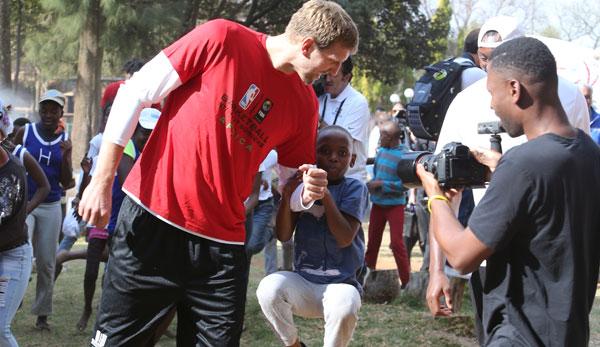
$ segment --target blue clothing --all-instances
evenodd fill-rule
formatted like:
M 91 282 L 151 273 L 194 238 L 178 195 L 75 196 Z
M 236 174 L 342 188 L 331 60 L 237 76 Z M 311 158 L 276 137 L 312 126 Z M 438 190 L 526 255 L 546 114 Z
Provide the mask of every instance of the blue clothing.
M 109 235 L 112 235 L 115 229 L 119 213 L 125 194 L 120 183 L 118 171 L 114 179 L 112 187 L 111 214 L 107 228 Z M 123 154 L 131 157 L 135 162 L 141 153 L 130 139 L 124 150 Z
M 270 242 L 273 237 L 273 230 L 270 224 L 274 208 L 272 197 L 266 200 L 260 201 L 254 209 L 251 218 L 252 227 L 247 230 L 245 249 L 246 248 L 247 255 L 252 256 L 262 251 L 268 242 Z
M 590 107 L 590 135 L 595 142 L 599 145 L 600 145 L 600 113 L 596 112 L 593 107 Z
M 11 331 L 11 324 L 17 310 L 23 299 L 28 285 L 32 267 L 33 250 L 31 244 L 27 243 L 18 247 L 0 252 L 0 284 L 3 293 L 2 304 L 0 307 L 0 346 L 19 346 Z
M 311 208 L 300 214 L 297 221 L 294 239 L 294 259 L 295 271 L 304 278 L 311 282 L 319 284 L 344 283 L 353 285 L 361 292 L 361 287 L 356 278 L 356 272 L 362 267 L 364 260 L 365 246 L 363 229 L 359 229 L 351 245 L 343 248 L 339 247 L 333 234 L 328 229 L 324 206 L 318 200 Z M 329 184 L 328 188 L 340 212 L 353 217 L 359 222 L 363 219 L 368 203 L 366 186 L 358 180 L 351 178 L 345 177 L 339 184 Z
M 371 203 L 384 206 L 389 206 L 406 205 L 406 193 L 407 189 L 403 186 L 401 178 L 397 175 L 397 166 L 400 159 L 406 151 L 406 147 L 401 145 L 396 147 L 390 148 L 380 147 L 377 151 L 374 167 L 374 176 L 373 180 L 378 180 L 383 181 L 383 186 L 370 194 Z
M 19 144 L 18 146 L 17 144 L 12 152 L 13 155 L 19 159 L 21 163 L 24 163 L 24 156 L 27 151 L 23 146 Z
M 37 129 L 37 124 L 26 124 L 24 132 L 23 145 L 32 156 L 37 160 L 45 174 L 50 184 L 50 192 L 47 197 L 43 202 L 48 203 L 59 201 L 61 198 L 63 190 L 60 184 L 60 178 L 62 162 L 62 155 L 60 145 L 61 141 L 66 141 L 68 137 L 67 133 L 63 132 L 50 142 L 44 140 L 40 135 Z M 28 199 L 31 199 L 37 190 L 37 186 L 32 178 L 28 175 Z

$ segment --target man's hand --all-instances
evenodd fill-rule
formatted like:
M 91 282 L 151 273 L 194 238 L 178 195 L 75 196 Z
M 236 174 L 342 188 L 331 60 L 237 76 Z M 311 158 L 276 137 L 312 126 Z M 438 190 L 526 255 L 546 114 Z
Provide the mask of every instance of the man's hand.
M 81 217 L 90 224 L 100 227 L 103 227 L 107 225 L 109 220 L 111 209 L 112 189 L 111 185 L 102 184 L 93 177 L 92 180 L 83 193 L 78 209 L 78 212 Z
M 430 197 L 437 195 L 441 195 L 444 196 L 444 191 L 440 187 L 438 182 L 435 178 L 433 174 L 425 170 L 424 166 L 421 164 L 417 164 L 416 172 L 421 181 L 421 183 L 427 195 Z
M 497 166 L 502 154 L 492 150 L 483 148 L 472 148 L 471 152 L 477 161 L 478 161 L 482 164 L 487 166 L 492 173 Z
M 299 169 L 303 173 L 302 180 L 304 186 L 302 194 L 302 204 L 307 205 L 313 201 L 319 200 L 323 198 L 328 184 L 327 177 L 327 172 L 323 170 L 308 164 L 305 164 L 299 167 Z
M 440 187 L 438 182 L 435 178 L 433 174 L 425 170 L 423 164 L 417 164 L 417 174 L 421 181 L 423 187 L 428 197 L 432 197 L 436 195 L 444 196 L 448 198 L 450 203 L 450 206 L 455 213 L 457 214 L 462 196 L 462 189 L 459 190 L 455 189 L 444 190 Z
M 90 173 L 92 166 L 93 163 L 93 159 L 84 156 L 81 161 L 80 164 L 81 167 L 84 173 L 87 175 Z
M 442 271 L 431 271 L 426 296 L 427 300 L 427 304 L 432 315 L 437 317 L 442 316 L 450 316 L 452 313 L 452 297 L 451 288 L 447 277 Z M 445 299 L 445 304 L 440 303 L 440 297 L 443 295 Z
M 66 139 L 68 140 L 62 141 L 61 140 L 60 145 L 61 153 L 63 157 L 66 155 L 70 155 L 70 154 L 72 150 L 72 143 L 70 139 Z

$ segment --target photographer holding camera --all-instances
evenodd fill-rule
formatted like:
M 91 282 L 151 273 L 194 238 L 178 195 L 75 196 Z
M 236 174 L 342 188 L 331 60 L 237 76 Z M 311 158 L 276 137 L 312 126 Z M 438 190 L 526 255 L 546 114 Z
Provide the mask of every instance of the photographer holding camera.
M 447 112 L 439 135 L 437 152 L 446 144 L 453 141 L 458 141 L 472 148 L 485 147 L 490 148 L 490 135 L 478 134 L 479 123 L 499 120 L 495 112 L 490 108 L 491 96 L 486 87 L 486 78 L 477 82 L 459 93 L 452 102 Z M 430 300 L 434 297 L 444 296 L 447 304 L 451 307 L 452 292 L 446 275 L 444 271 L 444 257 L 435 239 L 431 237 L 430 248 L 430 278 L 427 292 L 429 309 L 433 315 L 447 315 L 450 311 L 437 300 Z M 504 42 L 523 36 L 523 32 L 518 21 L 514 18 L 501 16 L 488 19 L 483 25 L 479 35 L 478 44 L 480 51 L 480 56 L 487 67 L 487 60 L 495 48 Z M 585 100 L 574 84 L 558 76 L 558 96 L 569 120 L 573 126 L 589 134 L 589 118 Z M 482 292 L 480 275 L 484 275 L 484 271 L 479 271 L 472 274 L 470 282 L 473 289 L 473 305 L 476 316 L 475 324 L 479 328 L 482 320 L 481 309 L 481 298 Z M 512 138 L 503 132 L 502 137 L 502 147 L 506 150 L 523 143 L 528 140 L 523 136 Z M 485 191 L 484 189 L 472 189 L 475 203 L 479 202 Z M 483 337 L 479 329 L 480 343 Z
M 558 79 L 554 57 L 544 44 L 534 38 L 518 38 L 504 43 L 494 50 L 488 68 L 487 87 L 492 96 L 491 105 L 511 138 L 525 134 L 528 141 L 503 155 L 489 151 L 474 151 L 475 157 L 490 168 L 493 174 L 488 190 L 473 212 L 466 230 L 459 224 L 454 211 L 461 199 L 455 190 L 443 191 L 434 177 L 419 163 L 417 172 L 430 199 L 431 231 L 451 265 L 462 273 L 476 270 L 483 260 L 487 260 L 487 274 L 483 284 L 483 313 L 484 345 L 587 345 L 589 338 L 589 315 L 595 295 L 600 255 L 595 248 L 599 241 L 600 216 L 597 212 L 595 193 L 600 191 L 600 150 L 587 134 L 571 126 L 558 96 Z M 437 301 L 437 297 L 428 297 L 428 301 Z

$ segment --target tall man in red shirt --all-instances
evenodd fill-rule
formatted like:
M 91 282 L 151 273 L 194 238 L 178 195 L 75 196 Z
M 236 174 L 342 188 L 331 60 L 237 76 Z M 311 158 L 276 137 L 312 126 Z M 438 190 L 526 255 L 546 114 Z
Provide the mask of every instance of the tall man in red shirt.
M 284 33 L 277 36 L 267 36 L 226 20 L 214 20 L 199 26 L 157 55 L 119 89 L 106 128 L 96 173 L 82 198 L 79 211 L 85 220 L 100 225 L 106 224 L 110 207 L 110 186 L 124 146 L 134 129 L 141 109 L 166 97 L 161 118 L 123 187 L 127 195 L 122 205 L 111 249 L 111 257 L 93 339 L 92 346 L 145 345 L 153 338 L 154 330 L 176 306 L 178 311 L 178 345 L 238 346 L 243 322 L 248 266 L 244 249 L 244 199 L 249 195 L 253 177 L 260 163 L 271 149 L 277 149 L 282 170 L 289 177 L 298 169 L 303 171 L 303 188 L 297 205 L 303 207 L 322 197 L 327 181 L 325 171 L 310 166 L 315 160 L 315 143 L 318 115 L 318 104 L 310 83 L 324 73 L 336 74 L 344 60 L 358 48 L 357 26 L 340 6 L 330 1 L 313 0 L 306 3 L 292 17 Z

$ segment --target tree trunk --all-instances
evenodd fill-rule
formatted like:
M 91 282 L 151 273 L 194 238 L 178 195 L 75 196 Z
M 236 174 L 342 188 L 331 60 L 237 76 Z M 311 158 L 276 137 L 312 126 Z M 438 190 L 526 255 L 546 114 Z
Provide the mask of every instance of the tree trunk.
M 85 154 L 87 150 L 87 145 L 90 139 L 98 129 L 99 117 L 99 106 L 101 73 L 102 51 L 100 44 L 100 29 L 102 21 L 102 12 L 100 4 L 100 0 L 90 0 L 87 8 L 85 9 L 83 26 L 81 30 L 79 42 L 79 52 L 77 72 L 77 80 L 75 92 L 73 129 L 72 133 L 73 143 L 73 162 L 78 163 Z M 79 167 L 76 163 L 73 167 Z
M 18 11 L 17 16 L 16 41 L 16 50 L 14 80 L 13 87 L 13 91 L 18 94 L 19 85 L 19 81 L 20 69 L 22 53 L 22 40 L 23 8 L 23 0 L 17 0 L 17 7 Z
M 0 66 L 1 70 L 0 77 L 0 85 L 4 88 L 12 88 L 11 77 L 11 47 L 10 4 L 10 0 L 0 0 L 0 51 Z

